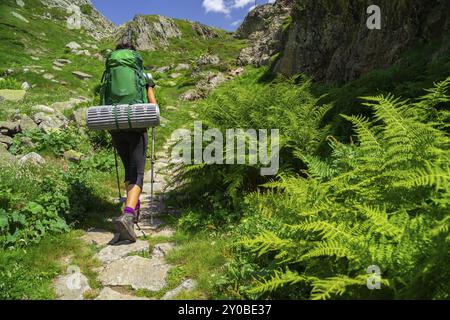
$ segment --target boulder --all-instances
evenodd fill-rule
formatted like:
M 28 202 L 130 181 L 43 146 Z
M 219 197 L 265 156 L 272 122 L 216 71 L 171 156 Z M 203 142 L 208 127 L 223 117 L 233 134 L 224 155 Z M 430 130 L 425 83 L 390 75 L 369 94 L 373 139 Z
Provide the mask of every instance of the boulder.
M 238 68 L 231 70 L 229 73 L 230 76 L 235 77 L 239 76 L 246 70 L 242 67 L 238 67 Z
M 58 115 L 47 118 L 43 119 L 43 121 L 39 124 L 39 128 L 47 134 L 55 130 L 66 128 L 69 122 L 67 118 L 61 114 L 56 114 Z
M 160 73 L 164 73 L 170 70 L 172 68 L 169 66 L 162 66 L 164 67 L 157 68 L 155 71 L 155 72 Z
M 65 64 L 70 64 L 72 63 L 71 60 L 67 59 L 57 59 L 53 61 L 54 65 L 56 63 L 60 64 L 60 66 L 67 65 Z
M 42 112 L 38 112 L 32 116 L 33 121 L 38 125 L 42 123 L 44 121 L 51 121 L 52 117 L 51 116 L 47 114 Z
M 54 109 L 44 105 L 36 105 L 31 107 L 31 112 L 35 114 L 37 113 L 54 114 L 55 112 L 55 110 Z
M 15 71 L 14 69 L 10 68 L 9 68 L 5 70 L 4 73 L 5 76 L 9 76 L 13 74 Z
M 0 121 L 0 131 L 6 135 L 12 136 L 20 131 L 20 127 L 18 122 L 6 121 Z
M 181 63 L 179 64 L 178 64 L 174 70 L 177 71 L 189 70 L 190 69 L 190 65 L 189 64 Z
M 29 116 L 25 115 L 20 115 L 16 118 L 19 120 L 19 125 L 21 133 L 22 132 L 30 131 L 33 130 L 38 129 L 38 127 L 35 123 Z
M 192 101 L 197 100 L 202 98 L 202 95 L 199 93 L 194 89 L 191 89 L 187 91 L 179 96 L 179 99 L 183 101 Z
M 72 162 L 76 163 L 82 160 L 83 154 L 74 150 L 69 150 L 64 152 L 64 159 L 70 162 Z
M 82 48 L 81 45 L 76 42 L 72 41 L 73 42 L 67 43 L 65 47 L 71 50 L 78 50 Z
M 43 78 L 49 80 L 51 80 L 55 78 L 56 77 L 52 74 L 47 73 L 43 74 Z
M 46 162 L 44 158 L 38 154 L 34 152 L 31 152 L 21 157 L 18 162 L 19 162 L 20 165 L 30 164 L 35 165 L 44 165 Z
M 5 100 L 17 102 L 23 100 L 26 94 L 26 91 L 24 90 L 20 90 L 2 89 L 4 90 L 0 90 L 0 100 Z
M 28 91 L 27 90 L 31 89 L 31 87 L 29 83 L 27 82 L 23 82 L 21 85 L 22 90 Z M 25 73 L 25 68 L 24 71 Z
M 69 274 L 60 276 L 55 279 L 54 285 L 58 300 L 84 300 L 84 295 L 87 291 L 91 290 L 87 277 L 78 271 Z
M 198 66 L 209 65 L 216 65 L 220 63 L 220 60 L 218 56 L 217 55 L 205 54 L 204 54 L 197 60 L 197 64 Z
M 72 72 L 73 75 L 82 80 L 87 80 L 92 78 L 92 75 L 79 71 L 76 71 Z
M 74 111 L 71 117 L 71 120 L 75 121 L 78 125 L 83 126 L 87 125 L 86 124 L 87 114 L 86 115 L 87 109 L 88 108 L 81 108 Z
M 8 148 L 13 144 L 13 139 L 9 136 L 4 135 L 0 134 L 0 143 L 6 145 L 7 149 Z
M 17 160 L 17 158 L 8 152 L 6 145 L 0 143 L 0 163 L 15 163 Z
M 170 78 L 175 79 L 180 77 L 181 76 L 183 75 L 179 73 L 172 73 L 171 75 L 170 73 Z

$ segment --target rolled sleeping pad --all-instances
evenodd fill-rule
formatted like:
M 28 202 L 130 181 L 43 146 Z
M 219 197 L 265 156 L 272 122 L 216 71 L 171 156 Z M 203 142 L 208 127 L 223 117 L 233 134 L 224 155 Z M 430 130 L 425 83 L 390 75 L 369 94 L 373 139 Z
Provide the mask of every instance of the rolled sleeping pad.
M 109 130 L 130 129 L 134 128 L 139 129 L 155 127 L 160 125 L 160 112 L 158 104 L 135 104 L 133 105 L 99 106 L 94 106 L 87 109 L 87 127 L 91 130 Z

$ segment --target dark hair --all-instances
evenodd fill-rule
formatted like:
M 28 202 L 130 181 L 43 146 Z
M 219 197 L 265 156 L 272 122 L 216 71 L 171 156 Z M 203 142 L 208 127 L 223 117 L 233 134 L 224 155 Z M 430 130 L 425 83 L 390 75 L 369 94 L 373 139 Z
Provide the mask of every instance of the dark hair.
M 116 50 L 127 49 L 136 51 L 136 47 L 130 42 L 121 42 L 117 44 L 116 49 Z

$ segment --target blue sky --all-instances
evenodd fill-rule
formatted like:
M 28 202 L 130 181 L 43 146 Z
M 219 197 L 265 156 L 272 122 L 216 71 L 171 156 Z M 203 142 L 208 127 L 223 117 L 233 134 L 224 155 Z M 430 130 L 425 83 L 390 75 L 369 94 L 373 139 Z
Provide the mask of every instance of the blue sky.
M 245 17 L 249 10 L 253 8 L 255 0 L 119 0 L 92 0 L 94 6 L 108 18 L 115 23 L 119 25 L 130 20 L 137 14 L 157 14 L 182 19 L 188 19 L 201 22 L 205 24 L 232 31 L 236 29 Z M 257 0 L 257 4 L 261 4 L 269 2 L 273 2 L 273 0 Z

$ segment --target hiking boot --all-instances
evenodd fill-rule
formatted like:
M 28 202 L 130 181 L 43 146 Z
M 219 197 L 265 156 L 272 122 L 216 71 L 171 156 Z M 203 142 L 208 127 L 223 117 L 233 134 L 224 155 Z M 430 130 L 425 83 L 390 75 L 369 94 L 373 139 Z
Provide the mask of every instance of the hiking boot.
M 135 217 L 131 215 L 125 214 L 123 214 L 123 215 L 117 218 L 114 222 L 116 228 L 120 235 L 120 240 L 128 240 L 136 243 L 137 237 L 134 231 L 134 221 Z

